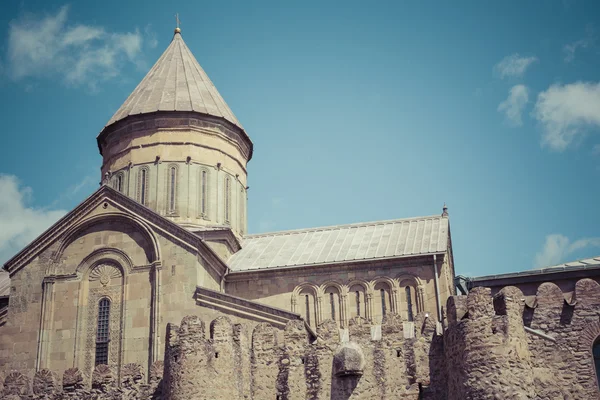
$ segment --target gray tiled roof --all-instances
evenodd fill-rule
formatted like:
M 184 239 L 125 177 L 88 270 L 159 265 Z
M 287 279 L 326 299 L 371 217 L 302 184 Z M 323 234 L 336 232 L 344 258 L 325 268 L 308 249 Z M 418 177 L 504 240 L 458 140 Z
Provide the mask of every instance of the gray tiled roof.
M 8 296 L 10 293 L 10 282 L 9 273 L 3 270 L 0 270 L 0 297 Z
M 424 217 L 334 226 L 251 235 L 246 236 L 242 243 L 242 249 L 227 260 L 232 271 L 239 271 L 343 262 L 429 254 L 445 252 L 447 249 L 449 230 L 447 217 L 439 216 Z
M 106 126 L 132 115 L 162 111 L 193 111 L 223 118 L 243 129 L 241 125 L 221 96 L 214 85 L 184 42 L 180 34 L 176 32 L 171 43 L 156 63 L 107 124 Z
M 528 276 L 544 275 L 565 272 L 571 272 L 583 270 L 591 270 L 600 268 L 600 256 L 597 257 L 573 261 L 553 266 L 537 269 L 526 270 L 517 272 L 493 275 L 482 276 L 469 278 L 470 281 L 483 281 Z

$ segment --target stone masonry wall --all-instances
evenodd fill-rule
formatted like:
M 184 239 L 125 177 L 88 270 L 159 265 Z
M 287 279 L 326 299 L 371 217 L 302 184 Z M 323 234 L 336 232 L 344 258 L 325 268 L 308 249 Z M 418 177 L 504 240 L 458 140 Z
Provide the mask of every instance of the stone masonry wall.
M 372 325 L 362 318 L 351 319 L 348 341 L 342 339 L 335 321 L 328 320 L 319 325 L 317 332 L 318 339 L 310 343 L 303 321 L 290 321 L 284 330 L 283 343 L 279 343 L 275 330 L 270 324 L 260 323 L 250 332 L 241 325 L 231 323 L 227 317 L 219 317 L 211 323 L 210 335 L 206 333 L 204 322 L 197 316 L 184 317 L 179 327 L 172 325 L 168 328 L 163 389 L 164 400 L 225 398 L 230 399 L 352 399 L 393 398 L 418 399 L 421 387 L 429 385 L 429 372 L 428 365 L 430 344 L 434 333 L 433 324 L 421 316 L 412 338 L 405 339 L 404 325 L 399 316 L 391 314 L 387 316 L 381 327 L 381 339 L 372 340 Z
M 447 306 L 449 326 L 444 335 L 444 350 L 447 378 L 448 399 L 600 399 L 592 352 L 592 346 L 600 334 L 600 284 L 590 279 L 583 279 L 577 282 L 574 301 L 567 303 L 561 290 L 554 283 L 543 283 L 538 289 L 534 308 L 525 308 L 523 293 L 517 287 L 505 287 L 492 298 L 490 288 L 476 287 L 466 296 L 448 298 Z
M 35 373 L 7 372 L 0 382 L 0 399 L 96 399 L 100 400 L 135 399 L 256 399 L 294 400 L 307 399 L 425 399 L 448 400 L 523 399 L 600 399 L 591 348 L 600 336 L 600 284 L 590 279 L 583 279 L 576 283 L 575 295 L 568 303 L 557 285 L 548 282 L 539 287 L 535 302 L 526 307 L 522 291 L 515 287 L 505 287 L 493 296 L 488 288 L 475 288 L 466 296 L 452 296 L 447 303 L 448 327 L 442 336 L 436 334 L 436 322 L 422 314 L 417 315 L 413 324 L 405 323 L 397 314 L 388 314 L 380 326 L 359 317 L 351 319 L 347 330 L 339 330 L 335 322 L 327 320 L 318 326 L 316 341 L 310 338 L 302 320 L 291 320 L 283 333 L 267 323 L 236 323 L 221 314 L 208 325 L 198 316 L 185 316 L 178 327 L 169 323 L 167 330 L 164 363 L 159 361 L 151 366 L 149 380 L 144 377 L 144 368 L 136 364 L 125 364 L 119 374 L 107 366 L 96 366 L 89 377 L 74 367 L 63 372 L 62 379 L 52 371 L 42 369 Z

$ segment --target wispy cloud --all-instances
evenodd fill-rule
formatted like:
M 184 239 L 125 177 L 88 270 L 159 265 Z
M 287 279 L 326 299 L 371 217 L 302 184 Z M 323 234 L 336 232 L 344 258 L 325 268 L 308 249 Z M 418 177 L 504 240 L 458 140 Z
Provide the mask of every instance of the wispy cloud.
M 600 247 L 600 237 L 588 238 L 579 239 L 573 242 L 567 237 L 561 234 L 552 234 L 546 236 L 545 244 L 541 250 L 535 255 L 535 267 L 539 268 L 546 267 L 569 261 L 568 258 L 571 254 L 579 250 L 590 247 Z
M 582 39 L 576 41 L 572 43 L 567 44 L 563 47 L 564 57 L 564 61 L 568 63 L 573 62 L 578 51 L 592 47 L 595 45 L 596 37 L 593 28 L 588 25 L 586 37 Z
M 527 57 L 523 57 L 516 53 L 506 57 L 494 66 L 494 71 L 503 79 L 509 77 L 522 77 L 531 64 L 537 61 L 537 58 L 533 56 Z
M 586 132 L 586 128 L 600 128 L 600 83 L 586 82 L 578 82 L 564 85 L 556 84 L 551 86 L 545 91 L 539 93 L 533 115 L 543 125 L 542 145 L 557 151 L 563 151 Z
M 122 66 L 128 62 L 139 65 L 143 41 L 140 31 L 120 33 L 108 32 L 104 27 L 68 23 L 69 6 L 63 6 L 56 14 L 44 15 L 27 14 L 9 23 L 7 70 L 13 80 L 22 80 L 27 78 L 58 77 L 67 84 L 76 86 L 84 85 L 94 89 L 101 82 L 117 77 Z
M 51 225 L 64 215 L 67 212 L 63 210 L 49 210 L 33 208 L 28 205 L 31 201 L 32 195 L 32 188 L 21 186 L 17 178 L 11 175 L 0 175 L 0 227 L 0 264 L 2 264 L 19 251 Z
M 515 126 L 522 126 L 522 112 L 529 100 L 529 91 L 527 87 L 521 84 L 512 87 L 509 92 L 507 99 L 500 103 L 498 107 L 498 111 L 505 114 L 505 116 L 509 123 Z
M 87 190 L 88 194 L 98 187 L 99 183 L 99 179 L 93 175 L 87 175 L 89 176 L 84 176 L 82 180 L 73 184 L 63 191 L 59 197 L 50 204 L 49 208 L 53 208 L 66 202 L 81 195 L 83 190 Z

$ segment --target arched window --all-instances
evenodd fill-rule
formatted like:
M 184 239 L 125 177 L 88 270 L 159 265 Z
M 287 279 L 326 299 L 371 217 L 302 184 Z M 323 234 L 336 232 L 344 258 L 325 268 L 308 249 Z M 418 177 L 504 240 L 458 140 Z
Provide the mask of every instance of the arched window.
M 324 319 L 330 319 L 339 323 L 341 320 L 341 299 L 340 292 L 336 286 L 327 286 L 324 292 L 326 297 L 324 299 L 327 303 L 327 307 L 323 310 L 324 316 L 323 314 Z
M 231 218 L 231 178 L 228 176 L 226 176 L 225 181 L 225 186 L 224 190 L 225 190 L 224 196 L 225 204 L 225 223 L 230 224 Z
M 240 221 L 239 224 L 239 229 L 242 234 L 244 233 L 245 225 L 245 201 L 246 201 L 244 188 L 242 187 L 240 190 L 239 211 L 239 217 Z
M 199 205 L 199 212 L 201 217 L 206 218 L 208 217 L 208 171 L 205 169 L 200 169 L 200 182 Z
M 600 386 L 600 335 L 595 341 L 593 345 L 592 351 L 593 355 L 597 381 Z
M 108 347 L 110 339 L 109 323 L 110 319 L 110 299 L 104 298 L 100 300 L 98 307 L 97 332 L 96 337 L 95 365 L 108 364 Z
M 304 287 L 299 294 L 298 300 L 300 308 L 300 313 L 308 325 L 315 327 L 317 322 L 316 313 L 316 295 L 314 290 L 310 287 Z
M 122 173 L 118 173 L 114 181 L 114 189 L 122 193 L 123 191 L 123 175 Z
M 177 167 L 174 165 L 170 165 L 168 171 L 168 204 L 167 202 L 168 213 L 172 214 L 176 213 L 176 208 L 177 202 L 176 204 L 177 176 Z
M 138 172 L 138 202 L 143 205 L 147 205 L 148 201 L 148 191 L 149 175 L 149 171 L 147 167 L 142 167 Z
M 407 317 L 408 321 L 413 321 L 413 308 L 411 290 L 410 286 L 406 286 L 405 289 L 407 307 L 408 313 Z
M 389 284 L 385 281 L 380 281 L 375 284 L 373 296 L 374 300 L 373 307 L 373 316 L 375 323 L 381 323 L 384 317 L 395 310 L 392 308 L 391 299 L 391 288 Z
M 366 292 L 365 287 L 361 284 L 356 284 L 351 284 L 349 290 L 349 300 L 351 301 L 349 309 L 349 318 L 358 317 L 367 318 Z

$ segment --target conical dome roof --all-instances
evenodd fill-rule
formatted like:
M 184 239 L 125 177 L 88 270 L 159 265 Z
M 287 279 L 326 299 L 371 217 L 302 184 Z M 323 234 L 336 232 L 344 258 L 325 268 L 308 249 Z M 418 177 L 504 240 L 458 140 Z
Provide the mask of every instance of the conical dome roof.
M 192 111 L 223 118 L 243 130 L 241 125 L 214 85 L 184 42 L 180 33 L 177 30 L 171 43 L 155 64 L 123 104 L 108 122 L 107 126 L 124 119 L 128 116 L 163 111 Z

